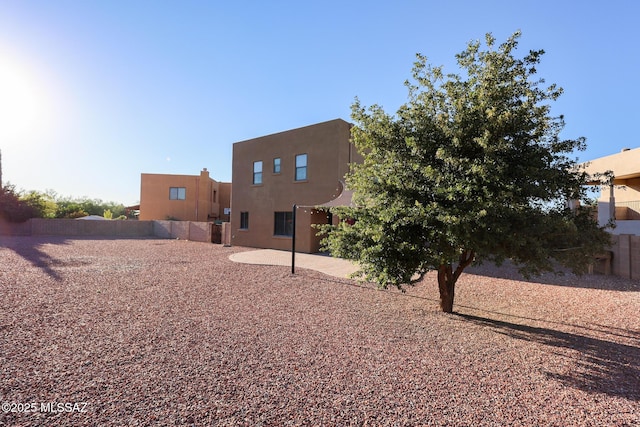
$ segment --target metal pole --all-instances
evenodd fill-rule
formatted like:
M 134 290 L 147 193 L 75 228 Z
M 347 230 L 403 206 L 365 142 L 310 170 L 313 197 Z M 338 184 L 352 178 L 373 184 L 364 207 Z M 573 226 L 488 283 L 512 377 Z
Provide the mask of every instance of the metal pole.
M 296 214 L 297 206 L 295 203 L 292 208 L 292 251 L 291 274 L 295 274 L 295 250 L 296 230 Z

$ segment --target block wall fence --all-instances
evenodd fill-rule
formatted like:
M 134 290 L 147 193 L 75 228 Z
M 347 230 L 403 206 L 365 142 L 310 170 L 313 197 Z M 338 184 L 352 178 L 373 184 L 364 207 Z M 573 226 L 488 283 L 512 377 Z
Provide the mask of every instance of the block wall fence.
M 22 223 L 12 223 L 0 222 L 0 235 L 29 236 L 67 236 L 90 237 L 139 238 L 154 237 L 172 239 L 179 239 L 204 242 L 222 243 L 220 238 L 222 226 L 207 222 L 177 221 L 141 221 L 113 220 L 109 221 L 64 219 L 48 219 L 34 218 Z
M 612 272 L 614 275 L 630 279 L 640 279 L 640 236 L 627 234 L 612 235 L 612 243 L 611 250 L 612 254 L 611 265 Z
M 108 237 L 121 238 L 156 238 L 179 239 L 203 242 L 209 242 L 230 245 L 230 231 L 229 222 L 219 225 L 207 222 L 175 221 L 122 221 L 118 220 L 102 221 L 63 219 L 46 219 L 34 218 L 22 223 L 8 223 L 0 221 L 0 235 L 25 236 L 48 236 Z M 640 279 L 640 236 L 625 234 L 620 235 L 612 235 L 611 258 L 611 271 L 613 275 L 636 280 Z M 595 272 L 604 272 L 602 265 L 594 265 Z

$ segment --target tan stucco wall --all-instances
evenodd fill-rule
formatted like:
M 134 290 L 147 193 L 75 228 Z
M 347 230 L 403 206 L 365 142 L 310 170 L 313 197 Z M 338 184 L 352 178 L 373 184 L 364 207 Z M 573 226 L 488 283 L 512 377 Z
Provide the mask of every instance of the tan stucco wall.
M 230 183 L 219 183 L 209 177 L 209 172 L 205 169 L 198 175 L 141 174 L 140 213 L 139 220 L 164 220 L 170 218 L 185 221 L 210 221 L 221 218 L 223 211 L 222 207 L 229 207 L 230 189 Z M 186 191 L 186 200 L 169 200 L 169 187 L 184 187 Z
M 608 171 L 612 171 L 615 177 L 614 184 L 614 193 L 616 201 L 636 201 L 640 200 L 640 147 L 589 161 L 584 165 L 586 170 L 589 174 L 602 173 Z M 604 187 L 600 197 L 600 201 L 609 201 L 610 192 Z
M 613 171 L 616 178 L 616 184 L 625 184 L 622 181 L 633 178 L 640 178 L 640 148 L 625 150 L 618 153 L 592 160 L 585 163 L 585 168 L 587 172 L 591 174 L 598 173 L 603 173 L 608 170 Z
M 350 142 L 350 124 L 345 121 L 339 119 L 236 143 L 233 148 L 232 238 L 233 245 L 280 249 L 291 249 L 291 237 L 274 236 L 274 212 L 291 211 L 294 203 L 303 207 L 297 210 L 296 248 L 302 252 L 318 252 L 318 239 L 312 226 L 312 210 L 303 206 L 313 207 L 329 201 L 338 196 L 342 188 L 340 182 L 349 169 L 349 162 L 361 159 Z M 307 181 L 295 182 L 295 157 L 299 154 L 307 154 Z M 253 185 L 253 161 L 263 161 L 263 183 Z M 240 230 L 240 212 L 249 212 L 249 230 Z M 273 158 L 281 158 L 281 173 L 273 173 Z M 313 221 L 321 221 L 327 216 L 315 214 Z
M 224 214 L 226 208 L 230 210 L 231 206 L 232 183 L 220 182 L 218 188 L 219 216 L 220 221 L 229 222 L 232 217 L 228 214 Z
M 589 161 L 584 164 L 586 172 L 592 175 L 609 171 L 613 172 L 614 178 L 614 187 L 603 185 L 598 200 L 598 219 L 600 224 L 605 225 L 610 219 L 613 211 L 615 209 L 616 227 L 610 231 L 615 234 L 640 234 L 640 223 L 636 220 L 640 214 L 640 148 L 625 150 L 618 153 Z M 612 193 L 613 189 L 613 199 L 611 199 Z

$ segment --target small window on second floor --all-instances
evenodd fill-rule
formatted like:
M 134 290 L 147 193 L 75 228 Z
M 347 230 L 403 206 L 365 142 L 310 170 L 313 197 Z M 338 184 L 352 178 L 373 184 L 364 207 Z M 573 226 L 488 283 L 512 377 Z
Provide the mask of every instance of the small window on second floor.
M 302 181 L 307 180 L 307 154 L 296 155 L 295 164 L 295 181 Z
M 253 163 L 253 184 L 262 184 L 262 161 L 257 161 Z
M 170 187 L 169 195 L 169 199 L 172 200 L 185 200 L 186 198 L 186 188 L 184 187 Z
M 274 158 L 273 161 L 273 173 L 275 174 L 279 174 L 281 171 L 281 159 L 279 158 Z

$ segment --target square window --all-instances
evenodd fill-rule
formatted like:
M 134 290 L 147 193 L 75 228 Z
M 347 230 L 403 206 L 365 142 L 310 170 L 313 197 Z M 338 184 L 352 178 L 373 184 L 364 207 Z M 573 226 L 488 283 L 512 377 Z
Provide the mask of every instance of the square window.
M 273 173 L 275 174 L 279 174 L 281 171 L 281 159 L 279 158 L 274 158 L 273 161 Z
M 307 179 L 307 154 L 296 155 L 295 166 L 295 181 L 303 181 Z
M 169 199 L 172 200 L 185 200 L 186 198 L 186 188 L 184 187 L 170 187 L 169 195 Z
M 241 212 L 240 215 L 240 229 L 248 229 L 249 227 L 249 213 L 247 212 Z
M 262 161 L 257 161 L 253 163 L 253 184 L 262 184 Z
M 274 235 L 279 236 L 293 236 L 293 219 L 291 210 L 286 212 L 274 212 Z

